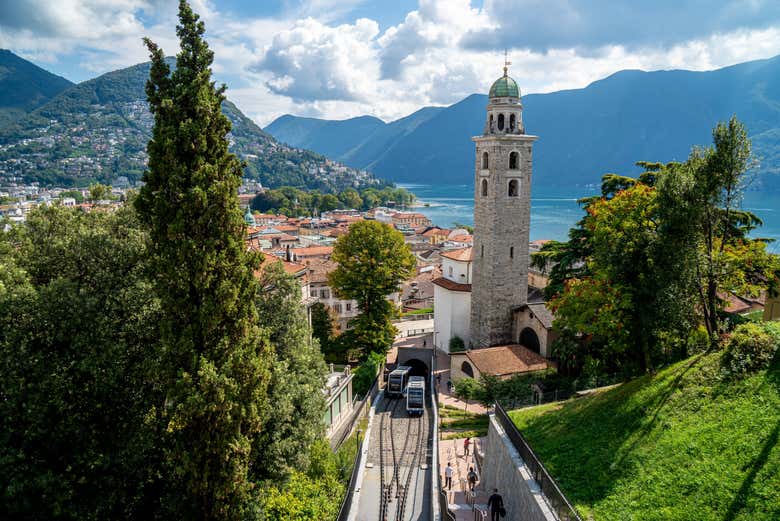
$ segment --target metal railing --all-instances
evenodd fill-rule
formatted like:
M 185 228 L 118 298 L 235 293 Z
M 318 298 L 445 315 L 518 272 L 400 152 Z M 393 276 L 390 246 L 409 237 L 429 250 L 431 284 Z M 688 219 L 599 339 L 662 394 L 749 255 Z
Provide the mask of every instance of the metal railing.
M 357 446 L 355 460 L 348 485 L 346 489 L 344 498 L 341 505 L 337 519 L 337 521 L 345 521 L 348 519 L 352 503 L 353 496 L 360 465 L 360 457 L 363 447 L 364 439 L 359 439 Z
M 359 403 L 353 407 L 352 415 L 346 424 L 348 427 L 341 426 L 342 431 L 338 437 L 331 440 L 331 450 L 336 451 L 351 434 L 360 420 L 367 412 L 379 392 L 379 376 L 376 377 L 370 389 Z M 382 375 L 383 367 L 378 374 Z
M 500 404 L 495 403 L 495 416 L 501 424 L 510 440 L 524 461 L 532 476 L 539 485 L 543 494 L 551 508 L 561 521 L 582 521 L 576 511 L 564 495 L 555 481 L 551 476 L 506 412 Z

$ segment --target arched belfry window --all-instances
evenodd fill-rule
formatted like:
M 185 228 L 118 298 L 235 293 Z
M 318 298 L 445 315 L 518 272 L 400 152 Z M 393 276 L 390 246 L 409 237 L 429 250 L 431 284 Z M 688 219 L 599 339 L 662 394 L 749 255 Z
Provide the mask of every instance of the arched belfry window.
M 514 132 L 516 128 L 516 115 L 511 113 L 509 123 L 509 128 L 511 132 Z
M 481 197 L 482 195 L 484 197 L 488 195 L 488 181 L 484 178 L 481 182 Z
M 499 114 L 498 117 L 498 130 L 500 131 L 504 130 L 505 123 L 505 119 L 504 114 Z
M 509 169 L 515 170 L 519 168 L 519 154 L 516 152 L 511 152 L 509 158 Z
M 490 114 L 489 117 L 489 132 L 491 132 L 491 134 L 494 130 L 494 118 L 493 114 Z
M 482 157 L 482 168 L 484 169 L 488 169 L 489 167 L 489 157 L 487 152 L 483 152 Z
M 518 197 L 519 195 L 519 184 L 518 180 L 514 179 L 509 181 L 508 188 L 508 196 L 511 197 Z

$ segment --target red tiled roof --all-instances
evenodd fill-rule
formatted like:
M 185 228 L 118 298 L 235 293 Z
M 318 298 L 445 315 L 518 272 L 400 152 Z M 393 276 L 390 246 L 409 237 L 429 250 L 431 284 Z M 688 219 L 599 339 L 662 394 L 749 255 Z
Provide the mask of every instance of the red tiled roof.
M 444 288 L 452 291 L 467 292 L 471 292 L 471 284 L 466 284 L 458 283 L 443 277 L 440 277 L 432 281 L 432 283 Z
M 323 257 L 330 256 L 333 252 L 333 246 L 310 246 L 308 247 L 296 248 L 292 248 L 292 253 L 298 257 Z
M 288 275 L 294 275 L 303 274 L 306 269 L 305 265 L 287 261 L 270 254 L 264 254 L 260 269 L 255 272 L 256 277 L 262 277 L 263 270 L 276 263 L 281 263 L 284 270 Z
M 454 260 L 461 261 L 469 261 L 473 260 L 473 247 L 466 247 L 468 248 L 463 248 L 445 251 L 441 253 L 441 256 Z
M 498 376 L 507 376 L 515 374 L 544 370 L 552 366 L 550 362 L 542 356 L 519 344 L 469 350 L 466 355 L 480 373 Z

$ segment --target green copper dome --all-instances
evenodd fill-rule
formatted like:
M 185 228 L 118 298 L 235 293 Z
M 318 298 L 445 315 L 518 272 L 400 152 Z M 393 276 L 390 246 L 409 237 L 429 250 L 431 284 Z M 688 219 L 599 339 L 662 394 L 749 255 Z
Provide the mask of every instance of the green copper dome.
M 520 91 L 516 82 L 505 74 L 505 75 L 494 82 L 490 89 L 489 94 L 489 98 L 502 97 L 520 97 Z
M 254 226 L 256 225 L 256 222 L 250 208 L 247 208 L 244 218 L 247 225 Z

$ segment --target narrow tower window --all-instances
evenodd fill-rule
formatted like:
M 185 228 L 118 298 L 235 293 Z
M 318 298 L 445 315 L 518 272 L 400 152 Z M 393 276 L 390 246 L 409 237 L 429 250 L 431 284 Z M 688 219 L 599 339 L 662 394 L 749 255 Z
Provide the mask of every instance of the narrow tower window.
M 482 157 L 482 168 L 484 169 L 488 169 L 489 165 L 489 161 L 488 154 L 487 152 L 483 152 Z
M 514 247 L 510 247 L 510 258 L 513 259 L 514 257 Z
M 481 257 L 484 258 L 484 245 L 482 245 L 481 248 Z
M 513 170 L 519 169 L 518 168 L 519 158 L 519 154 L 516 152 L 511 152 L 509 158 L 509 168 Z
M 489 117 L 489 131 L 491 134 L 494 130 L 494 119 L 493 114 L 490 114 Z
M 505 120 L 504 114 L 499 114 L 498 117 L 498 130 L 500 131 L 504 130 Z
M 508 196 L 511 197 L 518 197 L 519 193 L 519 185 L 518 180 L 514 179 L 509 181 L 508 188 Z
M 481 180 L 481 195 L 484 197 L 488 195 L 488 183 L 486 179 Z
M 515 114 L 511 114 L 510 117 L 509 124 L 509 128 L 510 132 L 514 132 L 516 128 L 516 118 Z

